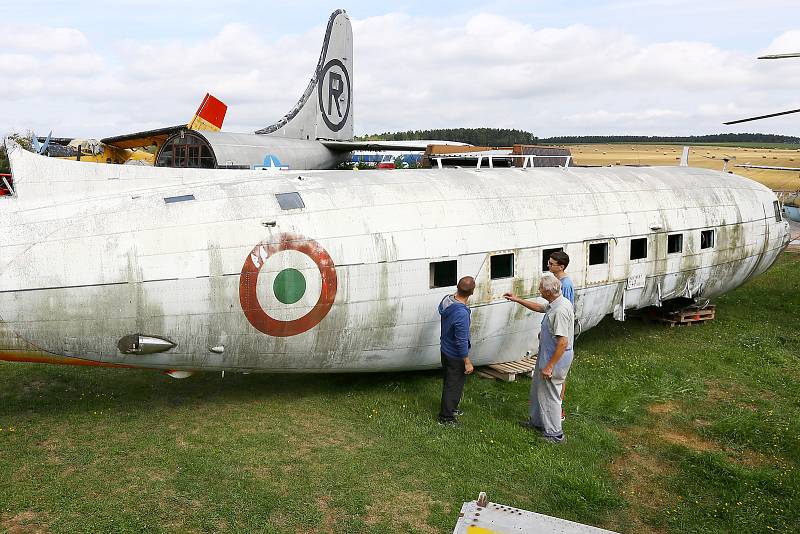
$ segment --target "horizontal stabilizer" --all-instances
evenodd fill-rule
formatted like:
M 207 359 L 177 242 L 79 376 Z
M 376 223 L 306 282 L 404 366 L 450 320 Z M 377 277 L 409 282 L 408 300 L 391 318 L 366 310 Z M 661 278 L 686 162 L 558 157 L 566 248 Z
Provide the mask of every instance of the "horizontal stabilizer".
M 467 144 L 459 142 L 434 140 L 414 140 L 410 141 L 322 141 L 322 144 L 334 151 L 346 152 L 358 150 L 371 151 L 425 151 L 429 145 L 440 145 L 471 146 Z

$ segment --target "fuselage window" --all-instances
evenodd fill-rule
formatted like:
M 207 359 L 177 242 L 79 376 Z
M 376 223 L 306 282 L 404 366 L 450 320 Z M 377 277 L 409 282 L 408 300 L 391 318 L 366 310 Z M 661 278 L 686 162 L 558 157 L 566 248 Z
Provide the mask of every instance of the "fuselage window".
M 490 259 L 490 278 L 493 279 L 509 278 L 514 276 L 514 256 L 512 252 L 507 254 L 493 255 Z
M 776 222 L 780 222 L 782 221 L 782 217 L 780 205 L 778 201 L 774 201 L 773 204 Z
M 188 201 L 192 201 L 196 199 L 192 193 L 187 195 L 183 195 L 171 197 L 165 197 L 164 200 L 166 204 L 183 202 Z
M 642 259 L 647 257 L 647 238 L 638 238 L 634 239 L 631 239 L 630 246 L 630 259 L 633 260 Z
M 282 210 L 286 210 L 304 208 L 305 206 L 303 201 L 299 193 L 295 192 L 291 192 L 289 193 L 281 193 L 275 195 L 278 202 Z
M 668 236 L 668 244 L 667 251 L 669 254 L 674 253 L 681 253 L 683 246 L 683 234 L 672 234 Z
M 432 262 L 430 265 L 430 288 L 447 287 L 455 286 L 457 283 L 457 260 L 446 260 L 448 261 Z
M 703 249 L 713 248 L 715 244 L 715 235 L 714 230 L 705 230 L 701 232 L 700 248 Z
M 595 243 L 589 245 L 589 266 L 593 265 L 604 264 L 608 263 L 608 243 Z
M 544 249 L 542 253 L 542 271 L 544 272 L 549 271 L 548 265 L 548 261 L 550 256 L 553 252 L 558 252 L 563 251 L 563 246 L 558 248 Z

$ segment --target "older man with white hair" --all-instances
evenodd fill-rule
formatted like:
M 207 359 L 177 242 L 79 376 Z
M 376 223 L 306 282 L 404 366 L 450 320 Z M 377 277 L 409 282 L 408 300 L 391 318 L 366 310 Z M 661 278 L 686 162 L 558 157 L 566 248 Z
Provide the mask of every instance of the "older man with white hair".
M 525 300 L 506 292 L 504 297 L 531 310 L 545 314 L 541 324 L 538 355 L 531 387 L 529 417 L 524 426 L 539 430 L 546 441 L 553 443 L 561 443 L 565 441 L 561 420 L 561 391 L 573 359 L 574 323 L 574 314 L 573 307 L 569 300 L 562 295 L 560 281 L 550 273 L 545 273 L 540 281 L 539 292 L 548 304 Z

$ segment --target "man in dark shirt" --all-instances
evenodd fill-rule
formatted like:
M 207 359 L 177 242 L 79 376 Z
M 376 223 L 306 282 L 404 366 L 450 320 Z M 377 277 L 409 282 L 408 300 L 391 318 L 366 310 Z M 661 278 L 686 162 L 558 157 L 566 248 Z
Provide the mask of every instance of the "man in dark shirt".
M 469 358 L 470 340 L 470 311 L 466 304 L 475 289 L 475 281 L 473 277 L 466 276 L 459 280 L 456 293 L 443 298 L 438 308 L 441 318 L 441 335 L 440 339 L 441 361 L 443 369 L 443 387 L 439 417 L 439 424 L 458 426 L 456 415 L 461 414 L 458 409 L 467 375 L 473 373 L 473 366 Z

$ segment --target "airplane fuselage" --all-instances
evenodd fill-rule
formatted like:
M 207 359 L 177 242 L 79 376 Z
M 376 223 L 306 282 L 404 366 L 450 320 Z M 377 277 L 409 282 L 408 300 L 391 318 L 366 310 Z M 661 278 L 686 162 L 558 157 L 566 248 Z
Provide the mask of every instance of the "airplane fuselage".
M 235 171 L 106 166 L 54 160 L 12 150 L 17 196 L 0 199 L 0 222 L 5 234 L 0 249 L 0 358 L 97 363 L 163 369 L 301 372 L 385 371 L 433 368 L 439 366 L 439 300 L 453 291 L 458 276 L 474 275 L 478 286 L 472 300 L 472 357 L 476 365 L 513 360 L 536 352 L 540 315 L 503 300 L 506 291 L 527 297 L 535 297 L 546 251 L 562 247 L 572 259 L 567 271 L 576 286 L 576 316 L 583 331 L 610 314 L 622 319 L 624 311 L 680 298 L 702 300 L 719 296 L 766 270 L 786 245 L 789 231 L 775 210 L 776 197 L 767 187 L 738 176 L 704 169 L 680 167 L 607 168 L 459 169 L 391 171 Z M 152 354 L 122 353 L 119 340 L 139 334 L 167 340 L 175 347 Z

